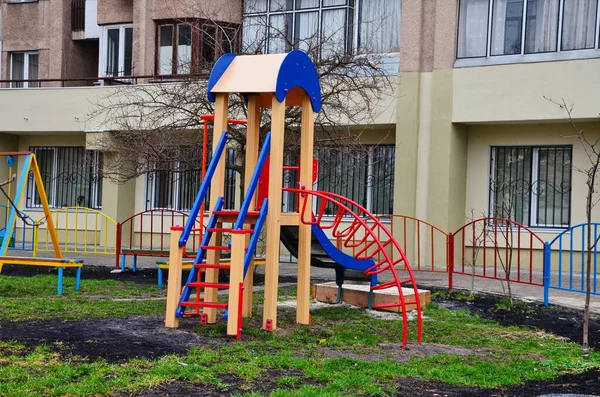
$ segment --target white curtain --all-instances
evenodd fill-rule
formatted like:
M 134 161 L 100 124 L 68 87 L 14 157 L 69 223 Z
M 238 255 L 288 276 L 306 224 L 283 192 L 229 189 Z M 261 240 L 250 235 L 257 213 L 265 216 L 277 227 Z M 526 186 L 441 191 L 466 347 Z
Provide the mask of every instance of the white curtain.
M 344 54 L 346 51 L 346 9 L 335 9 L 333 10 L 323 10 L 322 15 L 322 30 L 321 51 L 321 55 L 324 59 L 336 54 Z
M 316 10 L 315 12 L 305 12 L 296 14 L 295 35 L 296 48 L 306 52 L 313 51 L 317 47 L 319 36 L 318 38 L 319 28 L 319 14 Z
M 267 10 L 267 0 L 245 0 L 244 3 L 244 13 L 249 13 L 266 12 Z
M 566 50 L 594 48 L 595 36 L 594 38 L 596 20 L 597 0 L 564 0 L 564 7 L 562 31 L 562 40 L 561 49 Z
M 556 51 L 557 47 L 558 20 L 559 8 L 559 0 L 529 0 L 527 7 L 526 40 L 525 49 L 525 53 L 532 53 Z
M 399 52 L 400 38 L 401 0 L 362 0 L 359 19 L 359 53 L 386 53 Z
M 263 53 L 266 48 L 266 32 L 267 22 L 265 16 L 259 16 L 255 17 L 245 17 L 243 24 L 243 36 L 242 49 L 244 53 L 254 54 Z
M 460 0 L 459 23 L 458 58 L 479 57 L 485 57 L 487 53 L 486 49 L 487 43 L 488 16 L 489 10 L 489 0 Z
M 517 54 L 521 52 L 522 24 L 523 18 L 523 0 L 495 0 L 494 5 L 492 19 L 492 38 L 491 55 Z
M 284 53 L 286 50 L 286 38 L 288 37 L 287 30 L 286 17 L 283 13 L 269 16 L 269 42 L 268 53 Z

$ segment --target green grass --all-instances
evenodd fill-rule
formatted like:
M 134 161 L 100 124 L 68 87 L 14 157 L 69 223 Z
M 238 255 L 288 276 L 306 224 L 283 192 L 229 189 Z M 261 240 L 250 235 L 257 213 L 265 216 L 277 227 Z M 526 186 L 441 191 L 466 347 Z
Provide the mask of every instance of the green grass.
M 491 388 L 517 384 L 529 380 L 549 379 L 565 373 L 582 371 L 600 366 L 600 353 L 593 351 L 589 361 L 582 360 L 580 346 L 548 334 L 515 327 L 503 327 L 463 311 L 451 311 L 431 304 L 425 310 L 423 342 L 457 346 L 473 349 L 470 355 L 442 354 L 400 362 L 392 360 L 393 350 L 381 348 L 380 343 L 402 343 L 402 321 L 374 319 L 365 310 L 336 306 L 329 306 L 312 311 L 313 326 L 296 325 L 293 310 L 280 310 L 279 330 L 272 333 L 260 331 L 261 313 L 255 308 L 255 318 L 245 322 L 244 341 L 206 347 L 197 346 L 184 355 L 169 355 L 156 360 L 133 360 L 115 365 L 102 360 L 90 362 L 72 355 L 60 344 L 32 347 L 16 342 L 0 342 L 0 396 L 90 396 L 134 392 L 168 382 L 179 381 L 208 385 L 218 392 L 234 391 L 251 396 L 260 395 L 260 390 L 269 390 L 273 396 L 394 395 L 396 381 L 403 377 L 417 377 L 442 381 L 450 384 Z M 153 299 L 166 293 L 153 286 L 142 286 L 120 282 L 83 280 L 81 292 L 68 292 L 60 298 L 54 294 L 55 277 L 40 276 L 24 279 L 0 276 L 0 320 L 64 318 L 114 317 L 132 315 L 163 315 L 165 301 Z M 211 326 L 197 326 L 193 331 L 201 335 L 222 338 L 226 334 L 223 321 Z M 279 297 L 284 300 L 295 294 L 295 289 L 283 289 Z M 112 300 L 125 297 L 148 298 L 137 302 Z M 410 323 L 410 339 L 415 340 L 415 323 Z M 255 293 L 255 302 L 261 302 L 261 293 Z M 226 379 L 237 379 L 233 387 Z

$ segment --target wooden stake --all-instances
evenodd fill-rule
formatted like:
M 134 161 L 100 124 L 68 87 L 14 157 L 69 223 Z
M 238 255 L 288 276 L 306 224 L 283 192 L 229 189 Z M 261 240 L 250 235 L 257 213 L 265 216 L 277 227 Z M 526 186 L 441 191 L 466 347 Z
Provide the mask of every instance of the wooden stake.
M 247 126 L 245 176 L 245 188 L 247 192 L 251 176 L 257 164 L 259 148 L 260 114 L 259 97 L 255 95 L 250 95 L 248 99 L 248 115 Z M 252 260 L 245 278 L 244 282 L 243 317 L 252 317 L 253 278 L 254 272 L 254 261 Z M 252 211 L 256 206 L 256 194 L 251 201 L 250 208 Z M 246 235 L 246 247 L 248 246 L 250 235 Z M 245 224 L 244 228 L 251 228 Z
M 217 93 L 215 103 L 215 112 L 213 132 L 213 153 L 215 153 L 220 136 L 223 131 L 227 131 L 228 127 L 227 119 L 228 119 L 228 93 Z M 225 166 L 225 155 L 223 155 L 219 162 L 212 180 L 210 192 L 210 205 L 214 206 L 220 196 L 224 196 Z M 208 264 L 219 264 L 221 255 L 220 251 L 216 250 L 209 250 L 206 255 Z M 207 269 L 205 275 L 205 281 L 214 283 L 218 282 L 219 274 L 219 269 Z M 207 302 L 216 302 L 218 289 L 212 288 L 204 290 L 204 300 Z M 212 308 L 204 308 L 202 312 L 207 314 L 207 323 L 216 323 L 216 309 Z M 219 245 L 221 240 L 221 233 L 213 233 L 210 241 L 210 245 Z
M 176 316 L 176 312 L 179 304 L 181 290 L 182 268 L 182 260 L 184 247 L 179 247 L 179 239 L 183 231 L 183 227 L 179 226 L 175 226 L 171 228 L 169 266 L 168 279 L 167 294 L 166 313 L 165 326 L 171 328 L 179 328 L 179 320 Z
M 270 154 L 269 187 L 268 193 L 269 201 L 269 210 L 266 222 L 267 230 L 266 260 L 265 271 L 265 297 L 263 317 L 263 329 L 275 330 L 277 325 L 277 309 L 279 265 L 280 231 L 280 219 L 282 199 L 282 184 L 285 124 L 285 100 L 281 104 L 273 94 L 272 99 L 271 142 Z
M 299 227 L 297 291 L 297 307 L 296 322 L 302 324 L 310 324 L 310 315 L 309 311 L 310 303 L 310 283 L 311 239 L 312 235 L 311 226 L 300 223 Z M 307 95 L 304 95 L 302 102 L 301 131 L 300 177 L 300 186 L 308 190 L 312 189 L 312 170 L 314 138 L 314 113 L 310 99 Z

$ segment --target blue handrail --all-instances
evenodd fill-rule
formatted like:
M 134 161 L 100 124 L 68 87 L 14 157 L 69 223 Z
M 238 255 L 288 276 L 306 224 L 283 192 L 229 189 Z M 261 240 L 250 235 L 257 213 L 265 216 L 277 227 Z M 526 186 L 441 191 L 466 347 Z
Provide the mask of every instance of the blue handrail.
M 179 241 L 179 246 L 181 247 L 185 246 L 192 230 L 195 226 L 195 223 L 211 184 L 211 182 L 220 159 L 224 151 L 226 144 L 228 135 L 227 131 L 224 131 L 221 136 L 207 170 L 186 223 L 182 234 Z
M 255 225 L 252 236 L 249 243 L 244 259 L 244 267 L 243 278 L 245 279 L 248 270 L 251 262 L 254 257 L 254 253 L 259 239 L 262 228 L 265 222 L 268 210 L 268 198 L 265 198 L 263 201 L 260 212 Z
M 257 165 L 255 168 L 249 184 L 235 224 L 233 229 L 242 230 L 245 219 L 255 192 L 268 154 L 270 150 L 271 133 L 270 130 L 267 134 L 262 148 L 257 161 Z

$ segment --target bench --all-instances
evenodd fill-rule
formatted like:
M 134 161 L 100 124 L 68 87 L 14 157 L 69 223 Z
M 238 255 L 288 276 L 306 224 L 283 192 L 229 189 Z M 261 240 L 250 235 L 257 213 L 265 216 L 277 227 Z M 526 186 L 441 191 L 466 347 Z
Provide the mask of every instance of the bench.
M 126 263 L 126 255 L 133 256 L 133 262 L 132 271 L 135 272 L 137 271 L 137 256 L 156 257 L 164 257 L 169 258 L 170 252 L 168 249 L 164 250 L 138 249 L 124 248 L 121 252 L 122 259 L 121 260 L 121 271 L 124 272 Z M 195 253 L 188 253 L 191 255 L 195 255 Z M 185 255 L 189 255 L 188 254 L 184 252 Z
M 24 265 L 39 266 L 54 267 L 58 267 L 58 286 L 57 291 L 58 295 L 61 295 L 63 291 L 63 274 L 64 268 L 69 267 L 77 268 L 76 273 L 76 280 L 75 289 L 77 292 L 80 288 L 81 271 L 84 262 L 83 260 L 69 259 L 43 258 L 12 257 L 7 256 L 0 256 L 0 271 L 3 264 L 18 265 Z
M 157 283 L 159 288 L 163 288 L 163 270 L 168 270 L 169 266 L 169 261 L 158 261 L 156 262 L 158 269 L 158 281 Z M 187 270 L 191 269 L 193 265 L 193 261 L 183 261 L 182 268 L 183 270 Z M 266 264 L 266 260 L 263 258 L 254 258 L 254 265 L 262 265 Z M 219 262 L 225 264 L 230 264 L 229 260 Z

